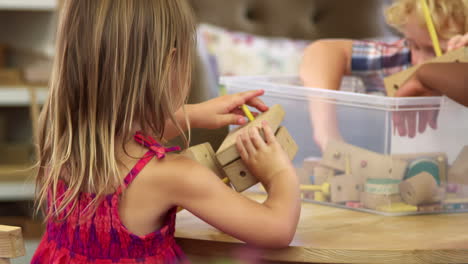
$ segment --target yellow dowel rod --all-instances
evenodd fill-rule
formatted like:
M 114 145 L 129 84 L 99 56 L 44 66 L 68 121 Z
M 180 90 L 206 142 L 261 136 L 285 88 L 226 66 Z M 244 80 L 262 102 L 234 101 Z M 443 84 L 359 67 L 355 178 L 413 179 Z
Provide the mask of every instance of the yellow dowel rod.
M 438 37 L 432 18 L 430 10 L 428 5 L 427 0 L 421 0 L 421 3 L 424 14 L 425 19 L 428 30 L 429 33 L 432 41 L 434 50 L 437 57 L 442 56 L 442 53 Z
M 249 120 L 249 121 L 253 121 L 255 119 L 253 115 L 249 109 L 248 109 L 247 105 L 243 104 L 245 105 L 242 105 L 242 109 L 245 114 Z

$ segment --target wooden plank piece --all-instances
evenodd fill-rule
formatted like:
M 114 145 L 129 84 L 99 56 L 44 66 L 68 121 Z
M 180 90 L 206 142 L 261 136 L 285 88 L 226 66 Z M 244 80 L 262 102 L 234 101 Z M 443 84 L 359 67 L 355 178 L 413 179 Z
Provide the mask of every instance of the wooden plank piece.
M 229 133 L 225 139 L 216 153 L 216 157 L 221 165 L 224 166 L 235 160 L 239 158 L 239 154 L 235 145 L 237 137 L 246 131 L 250 128 L 255 127 L 261 127 L 263 121 L 267 121 L 272 130 L 272 131 L 276 132 L 278 128 L 283 120 L 285 115 L 285 111 L 281 105 L 274 105 L 266 112 L 260 115 L 253 121 Z
M 25 247 L 20 227 L 14 227 L 10 226 L 0 225 L 0 258 L 16 258 L 25 255 Z
M 350 158 L 351 171 L 354 177 L 360 177 L 363 183 L 369 178 L 385 178 L 402 180 L 405 174 L 408 163 L 406 161 L 395 159 L 390 156 L 380 154 L 361 148 L 339 141 L 330 141 L 327 146 L 323 154 L 323 158 L 322 162 L 325 166 L 333 168 L 337 170 L 345 171 L 346 165 L 346 157 L 349 156 Z
M 389 96 L 394 97 L 396 92 L 400 86 L 410 79 L 410 78 L 422 64 L 417 66 L 412 67 L 406 70 L 392 75 L 384 79 L 384 82 L 388 97 Z M 464 47 L 457 50 L 452 51 L 442 56 L 434 58 L 424 63 L 436 63 L 459 62 L 468 62 L 468 48 Z
M 181 153 L 186 157 L 191 159 L 205 166 L 215 173 L 219 178 L 224 179 L 226 176 L 223 169 L 219 163 L 216 158 L 215 153 L 210 143 L 204 143 L 189 148 Z
M 331 188 L 331 202 L 336 203 L 353 202 L 360 201 L 360 194 L 362 190 L 362 185 L 360 180 L 352 175 L 341 175 L 334 177 L 330 180 Z
M 236 191 L 241 192 L 249 188 L 259 182 L 258 181 L 257 178 L 249 172 L 245 164 L 241 159 L 237 159 L 236 161 L 228 165 L 223 168 L 225 173 L 230 180 L 232 185 Z M 297 145 L 285 127 L 280 127 L 276 134 L 276 138 L 278 142 L 283 148 L 288 155 L 291 161 L 295 156 L 298 150 L 298 146 Z

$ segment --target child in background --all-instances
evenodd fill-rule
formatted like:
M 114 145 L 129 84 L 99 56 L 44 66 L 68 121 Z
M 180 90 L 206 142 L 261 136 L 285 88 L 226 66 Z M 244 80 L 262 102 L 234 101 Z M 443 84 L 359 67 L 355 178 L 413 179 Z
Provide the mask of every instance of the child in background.
M 339 89 L 343 76 L 352 75 L 362 77 L 368 93 L 378 93 L 385 94 L 385 89 L 383 83 L 383 78 L 408 68 L 414 65 L 418 65 L 435 56 L 431 39 L 428 33 L 420 0 L 396 0 L 386 11 L 387 23 L 403 34 L 404 38 L 392 43 L 350 40 L 320 40 L 313 43 L 306 49 L 300 71 L 301 78 L 305 86 L 335 90 Z M 427 0 L 441 44 L 443 51 L 450 51 L 468 45 L 468 0 Z M 337 124 L 334 105 L 314 103 L 311 107 L 311 114 L 314 127 L 314 138 L 322 150 L 330 139 L 341 139 Z M 430 122 L 431 127 L 435 128 L 435 122 Z
M 455 63 L 431 63 L 423 65 L 417 70 L 413 76 L 398 89 L 395 95 L 397 97 L 432 96 L 439 96 L 444 95 L 468 107 L 468 63 Z M 434 110 L 424 110 L 420 111 L 399 111 L 393 114 L 392 118 L 395 129 L 401 134 L 414 134 L 416 130 L 423 131 L 425 126 L 425 122 L 429 120 L 437 120 L 438 115 L 438 111 Z
M 209 169 L 180 155 L 165 155 L 178 148 L 166 148 L 159 144 L 180 134 L 191 127 L 217 128 L 231 124 L 243 124 L 245 120 L 239 107 L 246 103 L 264 112 L 268 109 L 258 98 L 264 91 L 253 91 L 221 97 L 198 105 L 183 106 L 188 94 L 195 41 L 194 21 L 188 4 L 181 0 L 99 0 L 65 1 L 60 17 L 55 59 L 49 97 L 41 113 L 39 135 L 38 205 L 45 209 L 47 229 L 31 263 L 173 263 L 184 261 L 184 255 L 174 240 L 176 208 L 181 206 L 215 227 L 245 242 L 262 247 L 285 247 L 291 242 L 296 229 L 300 211 L 300 199 L 297 176 L 291 163 L 267 124 L 263 124 L 265 140 L 261 138 L 258 129 L 252 129 L 237 138 L 237 147 L 247 167 L 265 186 L 269 197 L 261 204 L 244 197 L 227 186 Z

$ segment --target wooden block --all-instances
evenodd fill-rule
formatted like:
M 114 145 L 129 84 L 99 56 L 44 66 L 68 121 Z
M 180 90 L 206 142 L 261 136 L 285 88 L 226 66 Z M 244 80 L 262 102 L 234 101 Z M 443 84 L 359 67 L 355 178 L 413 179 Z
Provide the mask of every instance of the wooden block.
M 215 153 L 210 143 L 205 143 L 203 144 L 197 145 L 189 148 L 181 153 L 186 157 L 191 159 L 199 163 L 208 168 L 216 174 L 219 178 L 223 179 L 227 176 L 219 163 L 216 158 Z
M 376 178 L 395 179 L 402 180 L 405 175 L 408 163 L 405 161 L 399 159 L 395 159 L 390 156 L 380 154 L 339 141 L 330 141 L 327 146 L 323 155 L 322 163 L 326 166 L 342 171 L 345 171 L 346 163 L 346 157 L 350 157 L 351 173 L 355 177 L 360 177 L 363 183 L 369 178 Z
M 446 154 L 447 153 L 439 152 L 435 152 L 431 153 L 424 153 L 402 154 L 392 154 L 391 156 L 394 158 L 407 161 L 408 163 L 409 164 L 415 160 L 426 159 L 432 160 L 438 164 L 440 181 L 441 184 L 446 184 L 447 182 L 448 168 L 448 158 Z
M 25 248 L 24 243 L 21 232 L 21 228 L 17 227 L 8 226 L 0 225 L 0 258 L 16 258 L 25 255 Z
M 443 199 L 443 193 L 439 190 L 444 188 L 439 188 L 436 181 L 432 175 L 426 172 L 423 172 L 402 182 L 399 186 L 402 199 L 408 204 L 417 206 L 423 204 L 429 204 L 438 202 Z
M 7 216 L 9 217 L 2 216 L 0 218 L 0 222 L 2 225 L 20 227 L 23 239 L 24 240 L 38 240 L 42 237 L 45 230 L 45 225 L 41 219 L 32 219 L 32 216 Z
M 367 179 L 366 183 L 365 184 L 364 191 L 368 193 L 379 194 L 387 195 L 398 194 L 400 193 L 399 186 L 401 182 L 401 180 L 389 179 Z
M 257 178 L 250 173 L 242 159 L 238 159 L 227 166 L 223 167 L 224 172 L 230 180 L 231 184 L 235 189 L 236 191 L 241 192 L 249 188 L 259 182 L 258 181 Z M 290 160 L 294 159 L 298 149 L 297 145 L 294 141 L 285 127 L 280 127 L 277 132 L 275 136 L 279 143 L 283 148 L 288 155 Z
M 224 166 L 235 160 L 239 158 L 236 146 L 235 147 L 237 137 L 252 127 L 261 127 L 262 121 L 267 121 L 273 131 L 276 132 L 278 128 L 283 120 L 285 115 L 285 111 L 281 105 L 274 105 L 266 112 L 260 115 L 253 121 L 229 133 L 225 139 L 216 153 L 216 157 L 221 165 Z
M 401 196 L 398 194 L 387 195 L 381 194 L 375 194 L 363 192 L 362 191 L 360 197 L 362 205 L 366 208 L 376 210 L 377 208 L 381 206 L 390 205 L 394 203 L 401 203 L 402 201 Z
M 257 178 L 253 175 L 250 172 L 245 164 L 242 160 L 243 159 L 239 159 L 234 162 L 224 167 L 223 169 L 225 173 L 229 179 L 231 184 L 237 192 L 242 192 L 251 187 L 259 182 Z
M 406 70 L 395 74 L 388 77 L 384 79 L 384 82 L 388 97 L 394 97 L 396 92 L 400 86 L 408 80 L 416 71 L 422 65 L 418 65 L 410 68 Z M 434 58 L 424 63 L 435 63 L 458 62 L 468 62 L 468 48 L 464 47 L 466 48 L 461 48 L 457 50 L 452 51 L 442 56 Z
M 331 202 L 336 203 L 342 203 L 352 201 L 360 201 L 360 193 L 362 190 L 362 185 L 360 179 L 356 178 L 351 175 L 341 175 L 332 178 L 330 182 L 331 186 Z
M 442 210 L 443 208 L 441 203 L 436 203 L 434 204 L 419 205 L 418 207 L 418 211 L 421 212 L 438 212 Z
M 275 135 L 276 138 L 278 142 L 282 147 L 287 154 L 291 161 L 294 158 L 298 150 L 298 146 L 290 134 L 286 127 L 282 126 L 280 127 L 279 127 Z
M 314 168 L 313 174 L 314 176 L 314 180 L 313 184 L 320 185 L 326 182 L 330 182 L 335 175 L 334 169 L 331 169 L 327 167 L 322 166 L 318 166 Z
M 449 174 L 448 179 L 449 183 L 454 183 L 459 184 L 468 185 L 468 146 L 465 146 L 461 151 L 457 158 L 450 168 L 448 174 Z

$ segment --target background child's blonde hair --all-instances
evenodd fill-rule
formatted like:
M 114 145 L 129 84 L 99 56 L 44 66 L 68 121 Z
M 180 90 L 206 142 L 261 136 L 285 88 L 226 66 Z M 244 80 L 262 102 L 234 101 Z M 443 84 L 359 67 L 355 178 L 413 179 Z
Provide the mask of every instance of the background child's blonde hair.
M 468 0 L 427 0 L 436 29 L 439 36 L 444 39 L 449 39 L 458 34 L 464 34 L 468 32 Z M 410 15 L 417 15 L 420 21 L 422 26 L 425 26 L 424 14 L 422 9 L 420 0 L 395 0 L 393 4 L 386 10 L 386 15 L 387 23 L 391 26 L 402 32 L 404 26 L 407 22 Z
M 54 209 L 47 212 L 47 217 L 56 217 L 64 211 L 68 215 L 74 207 L 80 192 L 96 193 L 94 204 L 108 192 L 121 184 L 120 163 L 115 151 L 131 138 L 134 124 L 140 124 L 143 131 L 163 140 L 165 121 L 170 120 L 176 124 L 174 113 L 186 100 L 190 83 L 195 42 L 195 24 L 189 5 L 183 0 L 66 0 L 63 4 L 59 20 L 55 61 L 51 80 L 49 97 L 41 112 L 39 128 L 39 168 L 36 182 L 38 207 L 43 207 L 47 199 Z M 59 180 L 65 180 L 69 188 L 63 197 L 57 197 Z

